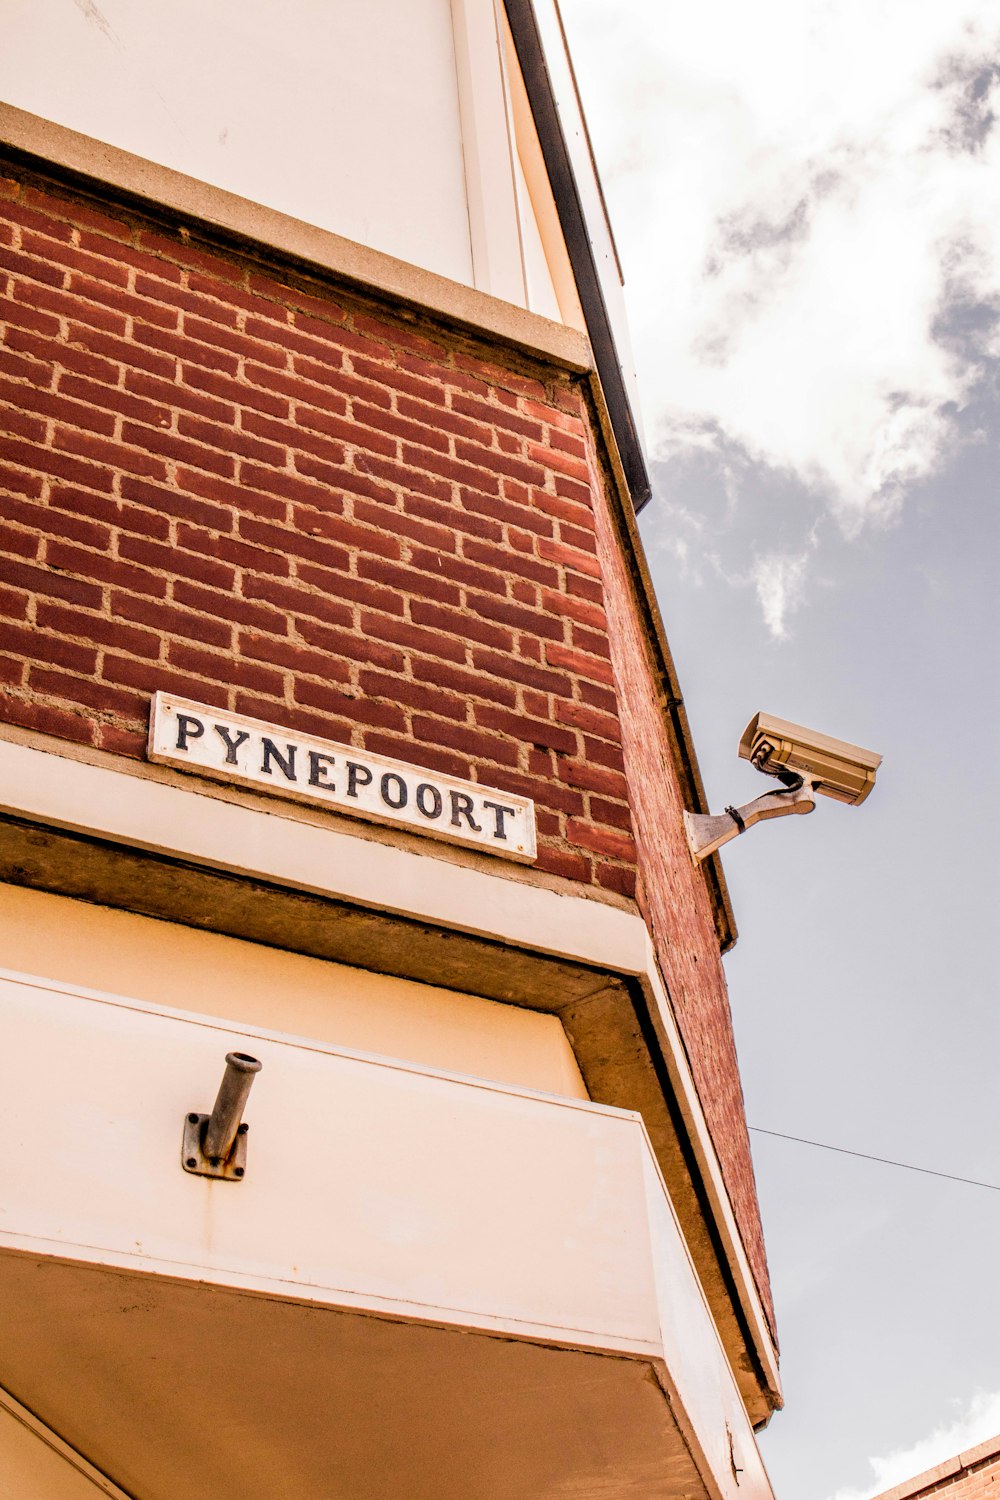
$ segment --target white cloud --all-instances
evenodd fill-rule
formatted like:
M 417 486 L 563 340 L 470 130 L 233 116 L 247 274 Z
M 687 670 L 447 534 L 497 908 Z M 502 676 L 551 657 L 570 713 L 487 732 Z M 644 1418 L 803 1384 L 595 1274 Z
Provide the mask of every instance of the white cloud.
M 839 1489 L 829 1500 L 870 1500 L 886 1489 L 910 1479 L 1000 1433 L 1000 1392 L 979 1392 L 974 1394 L 970 1401 L 950 1422 L 945 1421 L 926 1436 L 904 1449 L 895 1449 L 886 1454 L 868 1459 L 873 1473 L 872 1483 L 864 1488 Z
M 802 602 L 809 552 L 805 551 L 797 554 L 772 552 L 755 560 L 752 571 L 753 582 L 766 625 L 774 639 L 787 638 L 787 619 Z
M 660 455 L 682 454 L 719 440 L 823 495 L 848 536 L 870 520 L 896 515 L 907 485 L 936 469 L 955 442 L 954 410 L 968 400 L 987 354 L 1000 354 L 1000 337 L 948 336 L 948 309 L 1000 306 L 1000 124 L 1000 72 L 991 66 L 1000 34 L 1000 0 L 770 0 L 752 7 L 739 0 L 663 0 L 654 10 L 637 0 L 567 0 L 564 9 L 624 261 L 647 425 Z M 777 597 L 771 567 L 768 598 Z

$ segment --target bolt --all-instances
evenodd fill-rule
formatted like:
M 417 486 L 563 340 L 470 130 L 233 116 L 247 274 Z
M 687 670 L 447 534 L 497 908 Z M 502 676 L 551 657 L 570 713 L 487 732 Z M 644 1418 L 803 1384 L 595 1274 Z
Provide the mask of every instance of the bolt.
M 188 1114 L 187 1118 L 189 1123 L 193 1125 L 198 1123 L 199 1115 L 193 1112 Z
M 197 1160 L 193 1157 L 188 1157 L 185 1164 L 189 1168 L 193 1168 L 197 1166 Z
M 245 1135 L 249 1129 L 249 1125 L 246 1123 L 241 1123 L 239 1127 L 238 1133 Z
M 234 1170 L 234 1176 L 241 1179 L 244 1175 L 245 1169 L 242 1167 L 235 1167 Z

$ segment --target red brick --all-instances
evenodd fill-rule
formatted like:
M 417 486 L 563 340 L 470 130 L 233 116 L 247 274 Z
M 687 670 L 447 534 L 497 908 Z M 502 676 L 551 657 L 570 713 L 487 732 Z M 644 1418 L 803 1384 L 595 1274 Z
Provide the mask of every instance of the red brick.
M 484 596 L 467 593 L 467 604 L 481 618 L 498 621 L 549 641 L 562 641 L 563 629 L 561 622 L 541 612 L 529 609 L 510 600 L 499 600 Z
M 382 674 L 375 671 L 363 670 L 360 675 L 360 686 L 369 697 L 398 702 L 420 711 L 445 717 L 460 722 L 465 722 L 467 713 L 465 699 L 450 692 L 440 690 L 425 683 L 395 675 Z
M 410 515 L 454 530 L 461 534 L 500 543 L 504 531 L 500 523 L 465 511 L 450 502 L 441 503 L 437 500 L 405 493 L 403 500 L 404 510 Z
M 37 504 L 8 496 L 2 504 L 6 520 L 31 529 L 32 552 L 16 548 L 23 556 L 31 556 L 43 536 L 53 536 L 78 542 L 82 545 L 105 551 L 110 547 L 111 533 L 108 526 L 51 506 Z
M 461 603 L 461 589 L 454 583 L 428 573 L 421 573 L 381 557 L 362 556 L 357 557 L 357 570 L 359 576 L 387 586 L 396 588 L 403 592 L 432 599 L 442 604 L 457 606 Z
M 203 555 L 184 551 L 174 546 L 166 545 L 144 538 L 122 536 L 119 541 L 119 556 L 174 576 L 180 575 L 217 588 L 232 588 L 235 580 L 235 571 L 232 566 Z
M 615 892 L 630 899 L 636 896 L 636 871 L 626 866 L 597 863 L 595 870 L 598 883 L 601 887 Z
M 281 469 L 268 469 L 244 462 L 240 469 L 240 485 L 263 490 L 284 500 L 301 502 L 309 505 L 335 509 L 339 512 L 343 510 L 343 501 L 337 497 L 331 497 L 326 489 L 313 481 Z
M 513 636 L 510 630 L 495 625 L 474 615 L 453 610 L 437 604 L 421 600 L 412 600 L 410 614 L 415 624 L 429 626 L 459 636 L 462 640 L 471 641 L 505 652 L 513 652 Z
M 259 389 L 245 381 L 241 382 L 222 372 L 201 368 L 195 364 L 190 364 L 182 360 L 180 371 L 180 377 L 184 385 L 193 389 L 216 397 L 221 400 L 277 418 L 287 418 L 290 404 L 284 398 Z
M 162 410 L 176 407 L 219 422 L 235 423 L 236 405 L 208 394 L 202 394 L 181 383 L 166 380 L 150 375 L 143 371 L 126 370 L 124 384 L 128 391 L 153 403 Z
M 555 643 L 548 643 L 545 648 L 546 660 L 550 666 L 562 667 L 581 676 L 597 682 L 613 683 L 612 666 L 606 660 L 586 654 L 574 648 Z
M 192 313 L 210 321 L 218 322 L 234 330 L 238 327 L 239 312 L 233 302 L 223 302 L 200 295 L 191 288 L 178 285 L 150 276 L 141 274 L 136 276 L 135 293 L 140 297 L 165 304 L 170 308 Z M 207 285 L 217 287 L 219 283 L 202 281 Z M 237 296 L 235 289 L 227 288 L 232 296 Z
M 508 682 L 503 682 L 485 674 L 479 673 L 436 660 L 427 661 L 417 658 L 412 661 L 413 676 L 421 681 L 430 683 L 439 688 L 447 688 L 468 698 L 482 698 L 510 709 L 516 708 L 517 692 Z
M 461 394 L 453 394 L 450 403 L 452 410 L 477 421 L 480 425 L 491 429 L 497 427 L 529 439 L 539 440 L 544 432 L 539 423 L 509 409 Z
M 112 614 L 156 630 L 163 635 L 178 635 L 204 644 L 227 648 L 231 645 L 233 632 L 230 625 L 191 612 L 164 602 L 122 592 L 115 592 L 111 602 Z
M 8 327 L 6 341 L 9 349 L 25 354 L 42 361 L 53 361 L 56 365 L 79 372 L 112 385 L 117 383 L 119 371 L 117 365 L 95 353 L 69 343 L 60 342 L 56 344 L 50 339 L 22 329 Z
M 280 577 L 289 577 L 290 567 L 288 558 L 283 554 L 265 551 L 228 535 L 216 534 L 202 527 L 179 521 L 177 528 L 177 545 L 210 558 L 218 558 L 252 572 L 270 574 Z
M 366 730 L 363 737 L 364 748 L 371 753 L 402 759 L 412 765 L 463 779 L 469 776 L 469 764 L 467 758 L 437 747 L 414 743 L 411 738 Z
M 98 653 L 93 645 L 70 641 L 60 636 L 47 634 L 34 627 L 16 624 L 16 622 L 0 620 L 0 650 L 21 656 L 27 659 L 60 665 L 72 671 L 84 674 L 92 674 L 96 669 Z
M 229 694 L 228 687 L 210 679 L 201 678 L 170 669 L 160 662 L 152 663 L 106 653 L 103 668 L 103 676 L 107 681 L 121 686 L 132 687 L 141 692 L 151 694 L 157 691 L 168 691 L 203 702 L 220 709 L 226 709 Z
M 180 265 L 200 270 L 223 280 L 238 284 L 244 280 L 244 272 L 241 267 L 192 245 L 186 238 L 175 239 L 143 227 L 140 234 L 139 241 L 144 250 L 155 256 L 161 256 Z
M 167 656 L 170 665 L 182 671 L 194 673 L 226 684 L 278 696 L 283 694 L 283 679 L 281 673 L 253 662 L 233 657 L 230 653 L 214 652 L 180 641 L 173 640 L 169 643 Z
M 133 323 L 133 338 L 136 345 L 146 346 L 158 354 L 158 361 L 154 371 L 164 373 L 163 358 L 170 357 L 172 370 L 175 361 L 183 361 L 185 366 L 196 365 L 215 372 L 235 377 L 239 370 L 239 357 L 212 344 L 197 341 L 187 333 L 181 333 L 144 322 L 137 317 Z M 149 358 L 140 361 L 136 349 L 131 362 L 140 363 L 149 368 Z
M 542 605 L 552 613 L 566 615 L 581 623 L 606 632 L 607 624 L 605 612 L 600 606 L 589 601 L 579 599 L 553 589 L 542 589 Z
M 561 723 L 569 724 L 593 734 L 616 743 L 621 743 L 621 730 L 617 717 L 604 713 L 583 704 L 561 700 L 556 703 L 556 717 Z
M 355 726 L 348 720 L 306 710 L 282 701 L 244 692 L 236 692 L 235 711 L 269 721 L 280 719 L 281 725 L 291 731 L 349 743 Z
M 406 731 L 406 718 L 402 709 L 395 704 L 348 696 L 334 688 L 308 680 L 296 680 L 294 688 L 295 698 L 301 705 L 347 718 L 352 725 L 359 725 L 399 732 Z
M 423 629 L 407 620 L 365 609 L 361 614 L 360 625 L 366 637 L 374 636 L 380 640 L 390 641 L 411 651 L 421 652 L 431 657 L 460 663 L 466 660 L 467 648 L 464 640 L 457 640 L 433 630 Z
M 179 488 L 185 491 L 192 491 L 200 497 L 224 507 L 232 513 L 232 520 L 239 513 L 247 511 L 254 515 L 271 520 L 285 521 L 287 514 L 287 504 L 278 497 L 260 493 L 258 488 L 246 488 L 242 484 L 230 482 L 219 476 L 197 470 L 179 466 L 176 473 L 176 481 Z M 227 521 L 224 530 L 231 530 L 232 521 Z
M 105 751 L 135 759 L 144 759 L 146 753 L 147 737 L 144 731 L 125 730 L 116 725 L 102 724 L 97 727 L 96 745 Z
M 146 708 L 146 701 L 140 694 L 117 689 L 102 681 L 33 667 L 29 672 L 28 685 L 33 691 L 99 712 L 114 713 L 126 718 L 138 719 Z
M 328 437 L 303 428 L 293 428 L 286 422 L 276 420 L 254 411 L 244 411 L 242 419 L 243 429 L 257 437 L 266 439 L 284 451 L 296 452 L 301 450 L 334 465 L 341 465 L 344 461 L 344 449 L 343 444 Z
M 33 498 L 41 496 L 43 485 L 38 476 L 0 463 L 0 486 L 8 493 L 16 493 Z
M 155 347 L 146 347 L 151 341 L 141 335 L 147 331 L 134 326 L 133 341 L 128 342 L 103 332 L 73 323 L 69 329 L 69 344 L 104 361 L 111 361 L 127 367 L 139 368 L 167 380 L 173 380 L 176 370 L 176 358 Z M 68 356 L 66 346 L 60 346 L 59 361 L 68 365 L 73 363 Z M 101 378 L 92 367 L 78 365 L 82 373 L 94 373 L 96 378 Z
M 444 720 L 415 716 L 412 725 L 413 734 L 418 739 L 459 751 L 470 757 L 511 767 L 517 766 L 520 752 L 517 744 L 470 727 Z
M 19 296 L 29 297 L 29 288 L 34 288 L 37 283 L 53 288 L 61 288 L 65 274 L 61 267 L 51 265 L 34 257 L 5 246 L 0 251 L 0 271 L 22 278 L 18 283 L 17 290 Z
M 481 726 L 542 747 L 550 748 L 568 755 L 576 754 L 578 747 L 576 733 L 541 719 L 535 719 L 523 714 L 513 714 L 497 706 L 477 704 L 474 709 L 475 721 Z
M 324 680 L 334 680 L 345 683 L 350 682 L 351 674 L 350 665 L 327 653 L 311 649 L 287 639 L 241 631 L 239 638 L 240 655 L 285 671 L 320 677 Z
M 563 543 L 589 553 L 596 555 L 597 547 L 596 541 L 592 531 L 569 523 L 565 520 L 561 520 L 559 526 L 560 539 Z
M 542 489 L 535 489 L 532 493 L 532 502 L 534 506 L 562 522 L 567 522 L 588 532 L 593 530 L 595 524 L 593 514 L 587 506 L 566 499 Z
M 277 551 L 281 554 L 296 559 L 308 559 L 329 568 L 347 571 L 350 563 L 350 554 L 344 546 L 333 542 L 322 536 L 305 535 L 291 527 L 279 527 L 251 517 L 239 516 L 238 521 L 239 535 L 248 542 Z
M 15 725 L 79 743 L 94 744 L 94 725 L 90 718 L 49 705 L 33 702 L 27 702 L 11 696 L 0 696 L 0 719 Z
M 590 880 L 591 862 L 583 855 L 559 849 L 543 844 L 539 849 L 534 867 L 551 874 L 577 881 L 586 882 Z
M 29 597 L 28 593 L 5 587 L 0 583 L 0 615 L 9 620 L 23 620 L 27 618 Z
M 366 525 L 378 528 L 388 528 L 394 536 L 398 534 L 424 544 L 439 553 L 454 553 L 457 548 L 457 540 L 454 534 L 443 527 L 411 517 L 396 507 L 396 497 L 392 494 L 390 507 L 358 498 L 354 501 L 353 510 L 355 518 Z
M 629 794 L 628 784 L 624 775 L 620 772 L 586 762 L 561 759 L 557 768 L 559 777 L 569 785 L 603 793 L 607 796 L 627 799 Z
M 243 579 L 243 592 L 245 597 L 265 601 L 296 616 L 304 616 L 340 626 L 350 626 L 353 622 L 353 611 L 350 605 L 339 599 L 332 599 L 325 593 L 305 588 L 295 583 L 268 577 L 248 576 Z
M 32 531 L 24 531 L 0 523 L 0 552 L 34 561 L 38 554 L 40 543 L 38 536 Z
M 456 482 L 484 495 L 492 496 L 499 495 L 500 483 L 498 476 L 490 469 L 460 462 L 452 457 L 408 444 L 403 444 L 402 461 L 411 468 L 426 471 L 443 479 Z
M 47 427 L 46 421 L 38 417 L 30 416 L 11 406 L 0 406 L 0 432 L 13 435 L 29 443 L 41 446 L 45 443 Z
M 595 739 L 584 735 L 584 755 L 591 761 L 620 772 L 624 772 L 624 759 L 621 749 L 612 743 Z
M 404 491 L 404 507 L 409 510 L 415 509 L 411 504 L 414 491 L 429 498 L 449 503 L 451 499 L 451 485 L 442 479 L 415 471 L 410 468 L 380 456 L 356 450 L 352 459 L 352 467 L 357 473 L 373 476 Z
M 396 538 L 382 530 L 368 528 L 360 525 L 355 521 L 314 506 L 294 506 L 292 514 L 292 525 L 299 533 L 339 541 L 344 545 L 363 552 L 372 553 L 391 561 L 398 561 L 401 555 L 401 546 Z M 336 506 L 340 511 L 340 503 L 337 499 Z
M 421 400 L 443 408 L 448 398 L 447 392 L 436 378 L 423 378 L 402 368 L 385 365 L 354 353 L 352 363 L 355 372 L 371 381 L 395 390 L 405 392 Z
M 4 582 L 10 586 L 24 588 L 42 596 L 57 598 L 91 609 L 100 609 L 102 602 L 102 589 L 93 582 L 55 572 L 50 568 L 6 560 L 4 564 Z
M 60 383 L 59 393 L 16 384 L 12 381 L 0 380 L 0 398 L 15 402 L 25 411 L 41 414 L 109 437 L 114 433 L 115 417 L 110 411 L 94 410 L 93 404 L 66 398 L 73 393 L 65 389 L 66 381 L 65 377 Z M 39 441 L 44 441 L 45 424 L 41 424 Z M 100 392 L 105 393 L 105 388 L 97 387 Z
M 591 795 L 589 806 L 590 816 L 595 822 L 611 826 L 632 833 L 632 824 L 629 808 L 620 802 L 614 802 Z
M 175 603 L 195 613 L 203 613 L 215 619 L 267 632 L 270 637 L 285 637 L 288 631 L 288 622 L 284 613 L 266 605 L 248 600 L 230 591 L 219 591 L 182 579 L 176 579 L 172 587 L 172 595 Z
M 634 862 L 636 857 L 635 841 L 628 834 L 597 826 L 580 819 L 571 819 L 567 826 L 567 835 L 570 842 L 599 854 Z
M 304 617 L 296 622 L 297 631 L 301 638 L 315 648 L 352 662 L 369 662 L 386 670 L 401 673 L 403 669 L 405 659 L 400 652 L 371 637 L 373 633 L 363 629 L 361 634 L 335 628 Z M 389 616 L 381 617 L 394 624 L 400 623 Z
M 545 692 L 568 696 L 572 690 L 571 680 L 565 674 L 548 670 L 514 656 L 475 648 L 472 654 L 473 664 L 476 669 L 505 680 L 512 680 Z
M 55 248 L 67 247 L 72 243 L 73 225 L 53 216 L 52 206 L 48 205 L 41 209 L 32 206 L 24 200 L 7 205 L 4 210 L 4 218 L 9 219 L 11 224 L 34 229 L 58 242 Z
M 405 611 L 405 600 L 401 593 L 365 579 L 342 573 L 336 574 L 314 564 L 298 563 L 295 569 L 299 579 L 325 594 L 369 606 L 384 612 L 403 615 Z
M 19 300 L 26 302 L 30 305 L 95 330 L 101 334 L 124 338 L 127 326 L 127 319 L 124 313 L 97 303 L 78 290 L 60 290 L 54 287 L 24 283 L 18 290 Z
M 44 335 L 49 339 L 60 339 L 61 321 L 56 315 L 36 309 L 28 304 L 16 302 L 7 297 L 0 306 L 0 323 Z M 53 357 L 53 351 L 48 345 L 44 345 L 45 354 L 40 353 L 39 357 L 45 360 L 47 365 Z
M 120 619 L 102 616 L 39 600 L 36 606 L 36 619 L 38 626 L 70 637 L 81 638 L 110 648 L 153 659 L 159 657 L 160 637 L 158 633 L 142 629 L 126 624 Z
M 509 500 L 463 488 L 461 492 L 462 504 L 467 511 L 488 516 L 512 526 L 521 527 L 542 539 L 550 537 L 554 530 L 553 521 Z

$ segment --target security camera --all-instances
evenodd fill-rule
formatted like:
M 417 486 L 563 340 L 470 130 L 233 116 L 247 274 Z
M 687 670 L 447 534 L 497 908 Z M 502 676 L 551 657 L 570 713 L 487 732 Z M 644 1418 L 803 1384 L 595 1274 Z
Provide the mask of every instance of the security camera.
M 722 815 L 683 814 L 693 859 L 698 863 L 758 822 L 791 814 L 806 814 L 814 810 L 816 793 L 852 805 L 859 805 L 870 793 L 882 758 L 879 754 L 764 713 L 757 713 L 751 721 L 740 739 L 739 754 L 763 773 L 777 778 L 783 785 L 783 790 L 770 792 L 741 807 L 728 807 Z
M 810 784 L 814 791 L 851 805 L 859 805 L 872 790 L 882 757 L 876 753 L 764 713 L 757 713 L 744 731 L 739 746 L 739 756 L 749 761 L 761 772 L 783 779 L 786 774 L 795 774 Z

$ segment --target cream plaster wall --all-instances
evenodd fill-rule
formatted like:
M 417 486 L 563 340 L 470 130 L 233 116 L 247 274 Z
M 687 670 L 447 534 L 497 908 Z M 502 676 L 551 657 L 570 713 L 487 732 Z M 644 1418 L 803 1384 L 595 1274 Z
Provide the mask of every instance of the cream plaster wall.
M 0 967 L 309 1038 L 326 1043 L 575 1098 L 587 1099 L 587 1092 L 559 1018 L 470 995 L 353 968 L 38 891 L 0 884 Z

